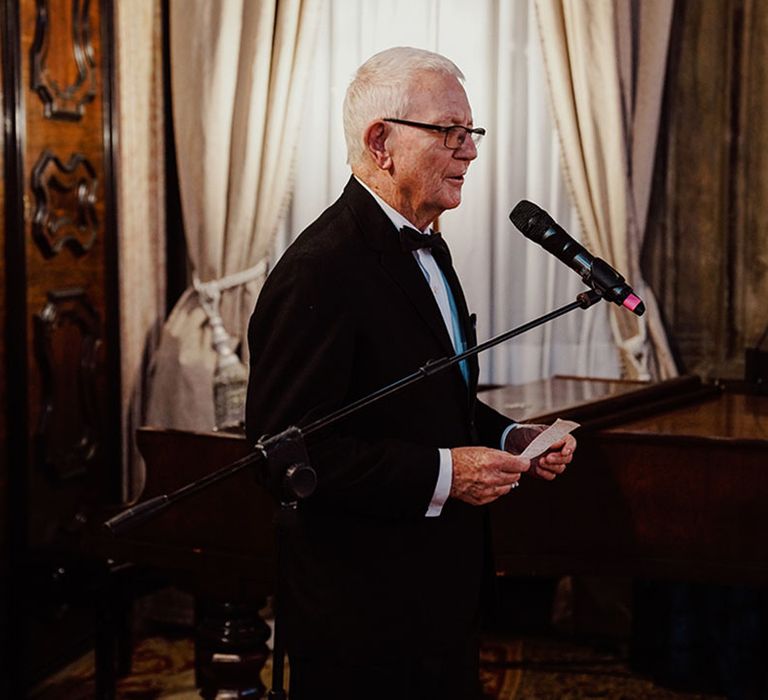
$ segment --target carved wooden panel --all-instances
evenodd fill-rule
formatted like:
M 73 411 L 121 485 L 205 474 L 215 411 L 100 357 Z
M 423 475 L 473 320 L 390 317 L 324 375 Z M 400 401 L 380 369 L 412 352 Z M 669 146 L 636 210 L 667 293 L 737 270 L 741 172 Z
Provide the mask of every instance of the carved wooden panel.
M 98 315 L 81 288 L 48 292 L 48 302 L 35 319 L 35 339 L 42 389 L 40 416 L 36 444 L 38 462 L 59 479 L 64 479 L 85 473 L 87 465 L 96 455 L 102 431 L 97 403 L 98 374 L 103 370 L 100 354 L 102 337 Z
M 768 104 L 768 47 L 763 39 L 768 28 L 768 5 L 751 0 L 724 0 L 717 2 L 677 0 L 654 183 L 645 248 L 645 274 L 657 294 L 683 369 L 713 377 L 742 378 L 744 348 L 754 344 L 768 322 L 768 210 L 768 137 L 763 116 Z
M 22 132 L 23 224 L 13 235 L 23 237 L 23 254 L 26 355 L 25 409 L 28 440 L 27 475 L 29 494 L 27 530 L 31 547 L 44 547 L 91 501 L 102 497 L 120 478 L 120 445 L 119 360 L 117 302 L 116 232 L 111 225 L 111 174 L 108 157 L 111 135 L 105 132 L 110 122 L 106 65 L 104 24 L 111 16 L 110 2 L 89 0 L 22 0 L 19 6 Z M 47 67 L 48 74 L 62 90 L 56 91 L 52 82 L 47 82 L 52 111 L 79 112 L 79 118 L 49 118 L 42 107 L 40 90 L 35 87 L 40 66 Z M 86 44 L 92 67 L 86 80 L 72 57 Z M 54 290 L 82 290 L 82 300 L 60 298 Z M 94 365 L 89 352 L 102 359 Z
M 4 393 L 8 467 L 7 519 L 19 560 L 14 568 L 15 588 L 5 599 L 13 613 L 7 627 L 20 642 L 11 666 L 10 692 L 4 693 L 0 678 L 0 697 L 28 697 L 28 689 L 69 655 L 83 652 L 74 641 L 90 639 L 91 614 L 72 605 L 76 587 L 52 595 L 45 574 L 65 564 L 62 544 L 74 544 L 73 526 L 101 505 L 118 501 L 121 475 L 119 325 L 117 310 L 118 279 L 112 146 L 117 135 L 112 133 L 112 0 L 15 0 L 0 3 L 2 35 L 6 223 L 0 265 L 4 279 L 3 314 Z M 34 571 L 27 563 L 39 562 Z
M 81 255 L 90 250 L 97 236 L 99 223 L 96 208 L 98 180 L 94 167 L 82 153 L 74 153 L 65 164 L 47 148 L 32 170 L 32 189 L 35 200 L 35 209 L 32 228 L 34 238 L 46 258 L 56 254 L 66 245 L 76 254 Z
M 36 14 L 35 37 L 30 52 L 32 68 L 32 87 L 38 94 L 43 104 L 46 118 L 77 120 L 82 116 L 85 104 L 93 100 L 96 94 L 95 72 L 96 68 L 91 38 L 92 34 L 89 17 L 89 0 L 36 0 Z

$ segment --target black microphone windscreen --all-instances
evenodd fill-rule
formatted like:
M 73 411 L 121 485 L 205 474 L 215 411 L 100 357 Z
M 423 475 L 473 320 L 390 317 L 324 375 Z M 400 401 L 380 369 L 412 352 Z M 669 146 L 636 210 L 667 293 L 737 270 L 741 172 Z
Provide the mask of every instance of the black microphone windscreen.
M 541 237 L 554 222 L 551 218 L 545 211 L 535 204 L 527 200 L 521 200 L 513 209 L 509 216 L 512 223 L 524 235 L 536 242 L 540 242 Z
M 528 200 L 521 200 L 513 209 L 509 216 L 512 223 L 525 237 L 541 246 L 579 274 L 583 281 L 608 300 L 626 307 L 639 316 L 646 310 L 642 302 L 625 282 L 624 278 L 606 262 L 593 256 L 554 221 L 547 212 Z

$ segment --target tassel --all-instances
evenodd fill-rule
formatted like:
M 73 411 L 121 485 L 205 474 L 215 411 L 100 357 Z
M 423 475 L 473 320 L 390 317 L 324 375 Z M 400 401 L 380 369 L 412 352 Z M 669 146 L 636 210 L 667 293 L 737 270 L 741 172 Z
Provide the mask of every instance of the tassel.
M 217 360 L 213 380 L 213 390 L 215 425 L 214 429 L 218 431 L 230 431 L 241 432 L 244 425 L 244 412 L 248 377 L 246 369 L 238 356 L 230 347 L 229 336 L 224 328 L 220 317 L 211 320 L 212 332 L 212 343 L 217 353 Z

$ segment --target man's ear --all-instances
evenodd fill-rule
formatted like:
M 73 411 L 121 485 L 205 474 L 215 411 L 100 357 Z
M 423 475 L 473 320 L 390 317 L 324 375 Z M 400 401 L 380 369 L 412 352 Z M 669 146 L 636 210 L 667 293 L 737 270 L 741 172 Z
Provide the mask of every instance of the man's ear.
M 390 133 L 390 129 L 386 123 L 380 120 L 372 123 L 366 128 L 364 135 L 364 142 L 366 150 L 379 169 L 388 170 L 392 167 L 392 158 L 387 143 L 387 139 Z

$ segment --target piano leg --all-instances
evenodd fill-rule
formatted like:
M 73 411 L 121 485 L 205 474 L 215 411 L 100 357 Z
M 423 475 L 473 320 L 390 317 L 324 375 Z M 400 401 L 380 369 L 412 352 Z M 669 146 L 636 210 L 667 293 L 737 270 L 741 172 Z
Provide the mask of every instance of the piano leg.
M 258 613 L 265 603 L 217 601 L 199 596 L 196 600 L 195 619 L 195 672 L 196 684 L 204 700 L 214 700 L 219 692 L 226 691 L 229 697 L 263 698 L 266 688 L 260 677 L 261 672 L 270 654 L 267 642 L 271 634 L 270 628 Z
M 116 688 L 118 679 L 131 674 L 133 644 L 132 633 L 132 613 L 133 597 L 138 587 L 135 567 L 131 564 L 123 564 L 108 561 L 98 564 L 94 576 L 99 582 L 96 587 L 95 624 L 94 648 L 95 654 L 95 699 L 100 700 L 113 700 L 117 695 Z

